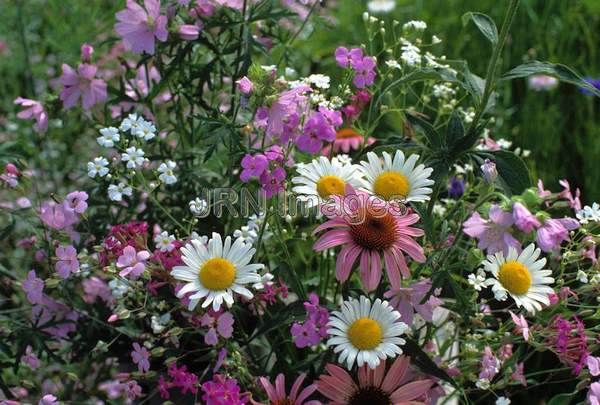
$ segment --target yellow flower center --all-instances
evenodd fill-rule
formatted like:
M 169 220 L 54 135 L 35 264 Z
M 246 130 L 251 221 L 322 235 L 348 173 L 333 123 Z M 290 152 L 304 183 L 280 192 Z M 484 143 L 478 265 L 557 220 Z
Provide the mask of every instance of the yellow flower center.
M 205 264 L 199 269 L 199 278 L 203 286 L 210 290 L 222 290 L 226 289 L 232 285 L 235 279 L 236 274 L 236 270 L 233 264 L 227 260 L 222 258 L 212 258 L 205 262 Z
M 395 172 L 384 172 L 374 181 L 374 190 L 377 195 L 387 200 L 404 198 L 408 196 L 410 185 L 408 179 L 403 174 Z
M 500 266 L 500 270 L 498 274 L 498 277 L 503 287 L 513 294 L 520 295 L 527 293 L 531 285 L 532 281 L 531 275 L 526 266 L 519 262 L 515 261 L 510 261 Z
M 360 318 L 351 324 L 348 330 L 348 338 L 354 347 L 360 350 L 371 350 L 377 347 L 381 343 L 383 334 L 381 327 L 376 321 L 368 318 Z
M 320 178 L 316 184 L 317 191 L 320 197 L 325 199 L 330 197 L 332 195 L 343 195 L 344 193 L 345 183 L 340 177 L 332 175 L 328 175 Z

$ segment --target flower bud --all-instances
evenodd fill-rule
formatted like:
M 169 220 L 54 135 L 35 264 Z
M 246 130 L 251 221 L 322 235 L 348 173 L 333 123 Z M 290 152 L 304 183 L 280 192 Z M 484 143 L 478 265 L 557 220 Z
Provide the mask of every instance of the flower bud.
M 487 158 L 482 166 L 480 167 L 483 173 L 484 178 L 486 182 L 491 184 L 492 183 L 497 179 L 498 175 L 498 171 L 497 171 L 495 163 L 491 161 Z

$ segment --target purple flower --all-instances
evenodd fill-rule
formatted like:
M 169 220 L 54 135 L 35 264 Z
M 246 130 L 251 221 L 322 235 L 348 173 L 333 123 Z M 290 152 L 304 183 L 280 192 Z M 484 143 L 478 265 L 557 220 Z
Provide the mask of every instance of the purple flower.
M 260 177 L 260 181 L 262 186 L 262 190 L 264 191 L 267 198 L 271 198 L 271 197 L 285 189 L 285 184 L 286 174 L 285 170 L 281 167 L 277 167 L 271 172 L 265 170 Z
M 44 202 L 41 207 L 40 218 L 46 225 L 54 229 L 61 230 L 69 227 L 77 222 L 78 218 L 74 212 L 74 211 L 67 209 L 64 204 L 57 204 L 53 202 Z
M 532 232 L 535 228 L 539 228 L 541 225 L 540 221 L 522 204 L 516 201 L 513 206 L 513 216 L 515 224 L 520 230 L 528 234 Z
M 130 380 L 124 386 L 128 399 L 132 400 L 132 401 L 142 396 L 142 389 L 135 380 Z
M 276 101 L 272 103 L 270 108 L 262 107 L 257 112 L 257 123 L 259 127 L 266 126 L 266 133 L 269 138 L 278 137 L 282 137 L 286 132 L 288 133 L 292 130 L 286 127 L 290 121 L 298 123 L 299 121 L 298 117 L 302 114 L 307 107 L 308 102 L 305 93 L 312 91 L 309 86 L 300 86 L 293 89 L 281 93 Z
M 490 381 L 493 379 L 498 372 L 500 368 L 500 362 L 498 358 L 494 355 L 490 347 L 486 346 L 484 350 L 484 354 L 480 363 L 481 367 L 479 375 L 479 379 L 484 379 Z
M 144 0 L 144 8 L 132 0 L 127 1 L 126 9 L 115 14 L 118 21 L 115 25 L 115 30 L 123 39 L 125 47 L 135 53 L 140 54 L 144 52 L 148 54 L 153 55 L 155 51 L 155 38 L 162 42 L 166 41 L 168 36 L 167 25 L 167 17 L 160 14 L 160 0 Z
M 212 381 L 205 382 L 202 386 L 203 395 L 202 399 L 206 405 L 243 405 L 249 402 L 248 395 L 242 394 L 236 379 L 229 379 L 216 373 L 213 377 Z
M 587 401 L 588 401 L 590 405 L 600 405 L 600 382 L 595 382 L 590 385 L 590 387 L 587 396 Z
M 435 307 L 443 303 L 443 302 L 433 294 L 423 303 L 422 303 L 432 287 L 432 281 L 428 279 L 411 284 L 409 287 L 392 288 L 383 295 L 390 300 L 390 304 L 400 312 L 402 321 L 408 325 L 412 325 L 414 312 L 422 316 L 425 321 L 429 322 L 433 322 L 433 311 Z
M 228 312 L 217 312 L 210 310 L 201 317 L 201 326 L 210 327 L 204 338 L 206 345 L 216 346 L 218 342 L 218 335 L 219 335 L 225 338 L 231 338 L 233 331 L 234 318 L 232 314 Z
M 253 83 L 245 76 L 238 80 L 237 83 L 241 93 L 246 96 L 250 96 L 252 94 L 253 90 Z
M 172 385 L 181 389 L 181 394 L 185 395 L 188 391 L 194 394 L 198 393 L 197 383 L 199 378 L 194 374 L 187 372 L 187 367 L 184 365 L 179 368 L 178 369 L 176 363 L 174 363 L 169 366 L 168 371 L 169 376 L 173 379 Z
M 332 111 L 322 106 L 319 111 L 313 112 L 305 124 L 303 133 L 297 137 L 296 142 L 297 147 L 301 151 L 312 153 L 317 153 L 321 148 L 323 141 L 328 142 L 336 141 L 336 131 L 335 127 L 342 124 L 342 120 L 341 113 L 336 111 Z
M 509 247 L 513 247 L 518 251 L 522 250 L 520 244 L 509 232 L 510 227 L 514 222 L 513 218 L 511 214 L 503 211 L 499 206 L 494 204 L 490 207 L 489 214 L 489 220 L 484 220 L 476 211 L 463 225 L 463 230 L 469 236 L 478 239 L 478 248 L 487 250 L 487 254 L 493 254 L 502 250 L 507 256 Z
M 39 405 L 59 405 L 57 397 L 51 394 L 45 394 L 40 400 L 38 404 Z
M 358 88 L 361 89 L 371 85 L 374 83 L 375 75 L 375 71 L 376 63 L 374 57 L 366 56 L 360 60 L 356 60 L 352 61 L 352 66 L 355 71 L 355 75 L 353 80 L 353 84 Z
M 64 279 L 68 278 L 71 273 L 75 273 L 79 271 L 79 263 L 77 257 L 77 253 L 76 249 L 72 246 L 62 247 L 64 246 L 60 246 L 56 248 L 55 253 L 58 258 L 59 259 L 55 265 L 55 268 L 59 276 Z
M 586 77 L 584 80 L 589 84 L 598 90 L 600 90 L 600 79 L 590 78 L 592 77 Z M 580 87 L 580 91 L 584 94 L 588 96 L 594 96 L 594 94 L 586 88 Z
M 43 300 L 43 294 L 44 284 L 43 279 L 37 278 L 35 270 L 29 271 L 27 279 L 22 282 L 22 288 L 26 295 L 29 302 L 34 305 L 37 304 L 41 304 Z
M 578 221 L 572 218 L 564 218 L 560 219 L 549 219 L 545 221 L 542 227 L 537 230 L 536 241 L 538 245 L 544 252 L 559 250 L 561 242 L 569 240 L 569 231 L 578 228 L 580 225 Z
M 135 247 L 128 246 L 124 248 L 122 255 L 118 257 L 117 263 L 117 267 L 124 269 L 118 274 L 123 277 L 129 276 L 133 279 L 137 279 L 145 270 L 145 261 L 150 257 L 150 253 L 147 251 L 141 251 L 136 253 Z
M 462 179 L 456 177 L 452 177 L 450 181 L 449 189 L 448 192 L 450 196 L 457 198 L 463 195 L 465 190 L 465 181 Z
M 89 63 L 94 52 L 94 50 L 93 46 L 86 43 L 85 43 L 83 44 L 82 44 L 80 49 L 81 55 L 81 61 L 84 63 Z
M 25 354 L 21 357 L 21 362 L 25 363 L 26 364 L 33 370 L 39 368 L 41 363 L 39 359 L 35 353 L 33 352 L 32 347 L 28 345 L 26 348 Z
M 96 104 L 106 101 L 107 97 L 107 85 L 104 80 L 95 78 L 97 71 L 97 66 L 89 64 L 81 63 L 76 71 L 67 64 L 62 64 L 62 75 L 60 79 L 63 89 L 60 94 L 60 98 L 66 111 L 75 106 L 81 97 L 83 109 L 88 110 Z
M 75 191 L 68 194 L 65 199 L 65 203 L 67 207 L 71 209 L 75 212 L 79 214 L 84 213 L 88 206 L 87 201 L 88 197 L 88 193 L 79 191 Z
M 291 328 L 291 332 L 295 344 L 298 348 L 302 348 L 319 344 L 321 340 L 327 336 L 327 324 L 329 321 L 329 314 L 326 308 L 319 305 L 319 297 L 314 293 L 309 295 L 309 301 L 304 302 L 304 306 L 307 312 L 307 319 L 302 323 L 295 322 Z
M 362 61 L 363 57 L 363 51 L 359 48 L 354 48 L 350 51 L 344 47 L 338 47 L 335 52 L 335 57 L 336 61 L 340 67 L 347 67 L 353 62 L 358 61 Z
M 487 183 L 493 183 L 496 179 L 498 176 L 497 168 L 495 163 L 488 159 L 484 160 L 484 164 L 480 167 L 482 171 L 484 178 Z
M 14 102 L 14 103 L 26 108 L 16 114 L 19 119 L 34 119 L 36 122 L 33 128 L 39 133 L 46 133 L 48 126 L 48 115 L 43 106 L 40 102 L 33 100 L 17 97 Z
M 150 356 L 150 353 L 145 347 L 141 346 L 136 342 L 134 342 L 133 345 L 134 350 L 131 352 L 131 356 L 134 363 L 138 365 L 138 369 L 140 373 L 146 373 L 150 368 L 150 364 L 149 360 Z
M 244 182 L 248 182 L 252 177 L 260 177 L 265 171 L 268 167 L 269 163 L 267 157 L 261 154 L 258 154 L 254 156 L 248 154 L 244 156 L 241 162 L 241 166 L 243 169 L 240 175 L 240 179 Z

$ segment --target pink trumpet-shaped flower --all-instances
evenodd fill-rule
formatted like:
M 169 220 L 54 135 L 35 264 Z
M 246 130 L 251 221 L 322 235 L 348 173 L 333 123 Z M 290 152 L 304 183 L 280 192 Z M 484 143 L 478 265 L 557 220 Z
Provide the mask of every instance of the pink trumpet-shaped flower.
M 145 270 L 145 261 L 150 257 L 150 253 L 148 251 L 144 251 L 136 252 L 135 248 L 131 246 L 124 247 L 123 254 L 117 259 L 117 267 L 124 269 L 118 274 L 123 277 L 129 276 L 133 279 L 137 279 Z
M 33 128 L 39 133 L 46 133 L 48 126 L 48 115 L 43 106 L 40 102 L 33 100 L 17 97 L 13 103 L 20 105 L 25 108 L 16 114 L 19 119 L 34 119 L 36 122 Z
M 118 21 L 115 25 L 115 31 L 122 37 L 125 48 L 135 53 L 140 54 L 144 52 L 148 54 L 153 55 L 155 51 L 155 38 L 162 42 L 166 41 L 168 36 L 167 25 L 168 20 L 166 16 L 160 14 L 160 0 L 144 0 L 144 8 L 133 0 L 127 0 L 126 9 L 115 14 Z

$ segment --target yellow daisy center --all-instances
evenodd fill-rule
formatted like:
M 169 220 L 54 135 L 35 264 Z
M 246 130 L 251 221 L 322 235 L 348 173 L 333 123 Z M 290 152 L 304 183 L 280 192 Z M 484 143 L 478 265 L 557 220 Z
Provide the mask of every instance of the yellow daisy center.
M 235 266 L 228 260 L 221 258 L 212 258 L 205 262 L 199 271 L 199 278 L 203 286 L 210 290 L 223 290 L 229 288 L 234 282 L 236 274 Z
M 378 322 L 368 318 L 360 318 L 351 324 L 348 330 L 348 338 L 354 347 L 360 350 L 371 350 L 377 347 L 381 343 L 383 334 L 382 330 Z
M 410 185 L 408 179 L 403 174 L 396 172 L 385 172 L 378 176 L 374 183 L 374 190 L 377 195 L 387 200 L 389 200 L 408 197 Z
M 316 188 L 318 193 L 321 198 L 328 198 L 332 195 L 344 195 L 345 182 L 340 177 L 333 175 L 328 175 L 320 178 L 316 184 Z
M 513 294 L 520 295 L 527 293 L 532 283 L 531 275 L 526 266 L 518 261 L 510 261 L 500 266 L 500 270 L 498 274 L 498 277 L 503 287 Z

